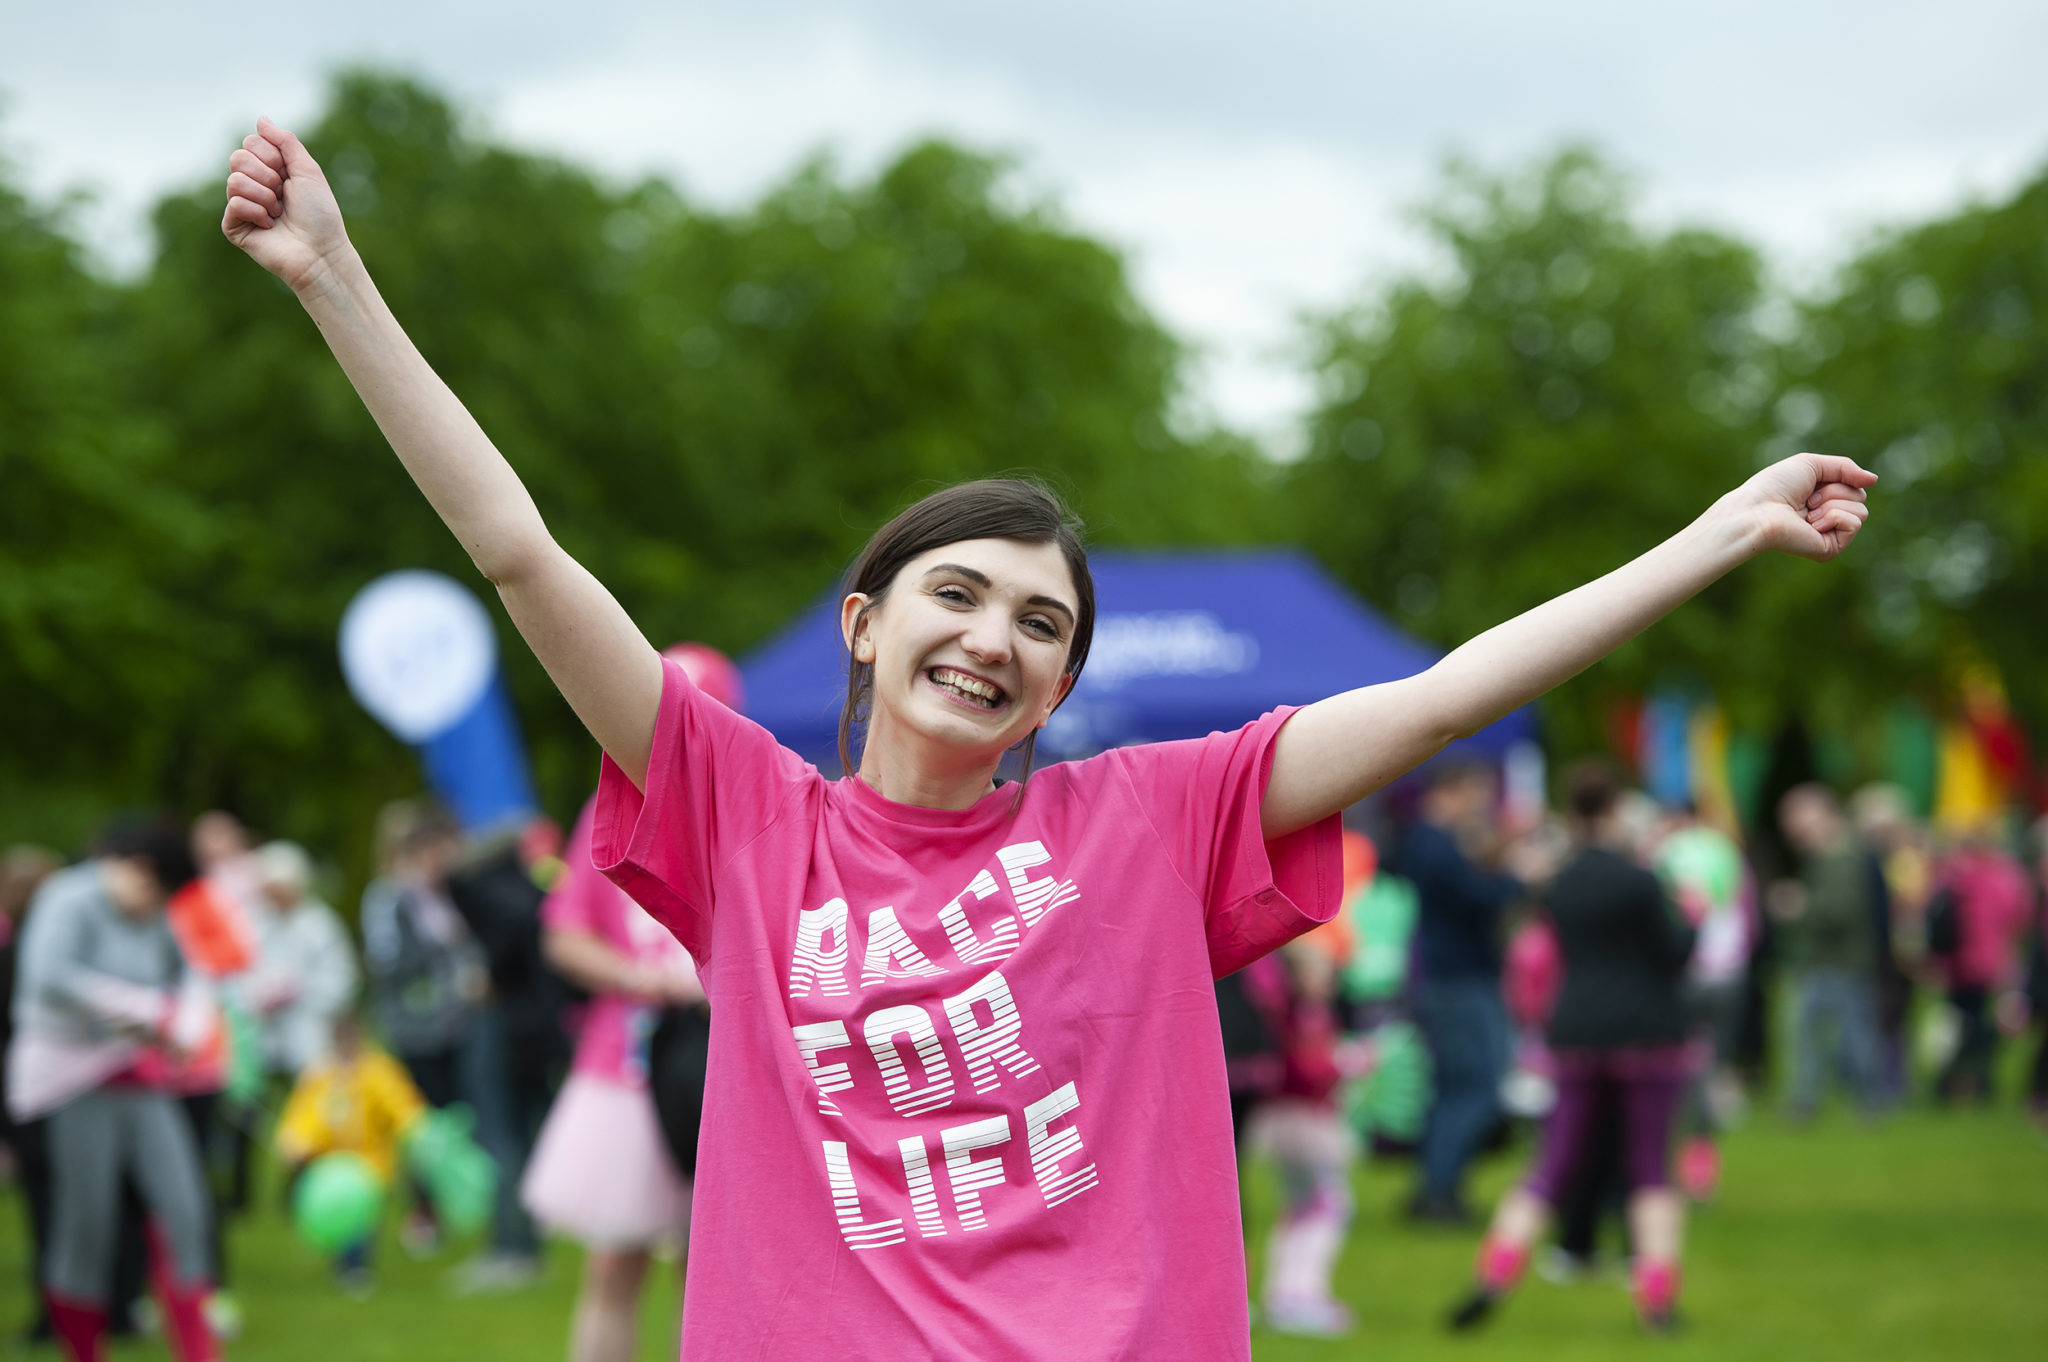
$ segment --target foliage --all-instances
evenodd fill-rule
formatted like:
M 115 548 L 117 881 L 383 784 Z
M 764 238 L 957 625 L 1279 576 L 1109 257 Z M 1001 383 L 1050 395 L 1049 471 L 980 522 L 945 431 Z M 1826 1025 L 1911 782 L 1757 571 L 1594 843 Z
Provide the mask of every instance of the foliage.
M 2022 713 L 2048 718 L 2037 608 L 2048 514 L 2042 311 L 2048 299 L 2048 183 L 1876 241 L 1823 294 L 1793 305 L 1748 246 L 1715 232 L 1647 227 L 1626 179 L 1582 147 L 1504 175 L 1456 165 L 1422 220 L 1443 261 L 1313 321 L 1312 361 L 1323 385 L 1304 459 L 1282 469 L 1231 436 L 1178 423 L 1183 349 L 1134 299 L 1123 260 L 1020 192 L 1004 161 L 929 141 L 864 179 L 817 160 L 741 212 L 707 210 L 662 181 L 612 186 L 576 166 L 495 145 L 432 91 L 361 71 L 341 76 L 309 143 L 331 171 L 359 247 L 403 323 L 523 475 L 562 542 L 616 592 L 656 643 L 688 636 L 743 651 L 812 600 L 888 513 L 932 485 L 1014 468 L 1037 471 L 1069 494 L 1104 542 L 1301 541 L 1399 623 L 1446 646 L 1614 566 L 1678 528 L 1761 461 L 1806 444 L 1872 460 L 1883 475 L 1872 531 L 1843 565 L 1761 562 L 1735 574 L 1545 705 L 1556 755 L 1596 746 L 1607 699 L 1656 685 L 1709 685 L 1748 728 L 1865 713 L 1904 690 L 1937 694 L 1955 658 L 1989 657 L 2016 683 Z M 133 286 L 93 277 L 56 211 L 28 203 L 0 170 L 0 708 L 0 818 L 8 833 L 72 845 L 119 804 L 232 805 L 261 826 L 337 851 L 357 879 L 374 805 L 416 787 L 417 765 L 343 691 L 333 637 L 345 602 L 378 573 L 422 565 L 483 585 L 404 475 L 300 308 L 220 239 L 217 180 L 161 204 L 154 266 Z M 501 640 L 547 808 L 567 817 L 593 777 L 593 747 L 509 629 Z
M 153 415 L 122 399 L 138 365 L 127 327 L 127 298 L 89 274 L 56 214 L 38 210 L 0 183 L 0 487 L 0 705 L 7 737 L 0 750 L 0 808 L 14 836 L 91 816 L 110 802 L 148 800 L 173 755 L 184 702 L 202 691 L 207 677 L 191 649 L 195 624 L 179 601 L 176 582 L 187 567 L 219 550 L 216 527 L 176 477 L 168 432 Z
M 1182 371 L 1180 347 L 1136 303 L 1115 253 L 1066 229 L 1050 206 L 1018 202 L 1003 164 L 936 142 L 914 147 L 869 182 L 849 183 L 825 163 L 810 164 L 746 213 L 698 210 L 660 181 L 616 190 L 572 166 L 488 144 L 428 90 L 360 72 L 339 79 L 329 112 L 306 137 L 334 180 L 356 243 L 408 331 L 522 474 L 562 542 L 609 584 L 657 643 L 690 636 L 738 651 L 777 627 L 830 580 L 880 520 L 929 485 L 1028 468 L 1068 493 L 1102 540 L 1136 542 L 1262 538 L 1250 451 L 1224 436 L 1185 438 L 1168 425 Z M 348 598 L 381 571 L 423 565 L 483 585 L 406 477 L 292 298 L 219 239 L 219 187 L 211 181 L 160 206 L 155 267 L 126 293 L 90 280 L 63 238 L 11 198 L 5 250 L 51 262 L 0 267 L 54 280 L 48 301 L 10 295 L 8 337 L 78 371 L 19 377 L 55 413 L 21 429 L 45 479 L 93 477 L 119 511 L 92 514 L 82 488 L 72 492 L 30 577 L 50 603 L 15 627 L 23 639 L 0 664 L 0 695 L 54 709 L 42 748 L 2 757 L 24 781 L 43 783 L 57 767 L 130 776 L 102 787 L 124 799 L 236 806 L 261 825 L 348 850 L 358 874 L 371 809 L 417 782 L 415 762 L 350 702 L 335 665 L 334 630 Z M 546 805 L 568 816 L 594 780 L 595 749 L 509 629 L 502 640 Z M 70 632 L 34 647 L 65 590 L 120 618 L 72 616 Z M 107 338 L 126 365 L 118 388 L 92 383 Z M 69 840 L 75 823 L 25 818 L 15 827 Z M 99 575 L 67 588 L 54 555 Z M 95 677 L 117 643 L 138 663 Z M 70 447 L 91 444 L 104 472 Z
M 1448 190 L 1423 219 L 1450 261 L 1446 277 L 1401 280 L 1375 302 L 1325 319 L 1318 362 L 1326 399 L 1312 418 L 1311 447 L 1294 480 L 1310 543 L 1354 586 L 1408 627 L 1448 646 L 1603 572 L 1675 531 L 1752 469 L 1775 382 L 1769 342 L 1758 329 L 1766 291 L 1758 257 L 1736 241 L 1696 230 L 1654 235 L 1632 221 L 1628 185 L 1587 151 L 1574 149 L 1522 175 L 1494 179 L 1469 166 L 1453 166 Z M 1753 577 L 1731 579 L 1599 668 L 1592 681 L 1547 706 L 1571 747 L 1587 742 L 1590 698 L 1603 688 L 1636 691 L 1665 673 L 1713 674 L 1719 683 L 1769 684 L 1724 645 Z
M 1312 418 L 1312 446 L 1288 489 L 1312 544 L 1350 583 L 1405 624 L 1447 646 L 1612 567 L 1678 529 L 1759 464 L 1810 447 L 1872 460 L 1883 475 L 1871 534 L 1839 565 L 1767 560 L 1746 567 L 1544 703 L 1553 747 L 1567 753 L 1599 745 L 1599 719 L 1613 697 L 1663 685 L 1711 690 L 1741 723 L 1759 729 L 1796 716 L 1838 729 L 1853 715 L 1873 716 L 1902 691 L 1938 694 L 1944 660 L 1985 650 L 2013 677 L 2048 674 L 2026 602 L 2040 596 L 2029 528 L 2048 512 L 2041 348 L 2034 321 L 2048 295 L 2048 180 L 1995 208 L 1975 209 L 1884 243 L 1849 265 L 1835 291 L 1796 310 L 1742 243 L 1694 228 L 1657 233 L 1642 224 L 1625 180 L 1581 148 L 1501 177 L 1454 165 L 1444 194 L 1423 219 L 1450 266 L 1438 277 L 1409 278 L 1318 324 L 1316 361 L 1325 396 Z
M 2040 627 L 2041 602 L 2048 598 L 2048 247 L 2048 174 L 1999 204 L 1974 206 L 1943 220 L 1889 235 L 1845 268 L 1831 295 L 1811 306 L 1785 360 L 1791 384 L 1779 405 L 1782 444 L 1798 438 L 1854 456 L 1881 475 L 1883 517 L 1873 517 L 1868 554 L 1858 553 L 1809 609 L 1851 620 L 1888 661 L 1887 674 L 1952 685 L 1959 666 L 1981 658 L 1995 663 L 2013 689 L 2016 707 L 2038 726 L 2048 719 L 2048 641 Z

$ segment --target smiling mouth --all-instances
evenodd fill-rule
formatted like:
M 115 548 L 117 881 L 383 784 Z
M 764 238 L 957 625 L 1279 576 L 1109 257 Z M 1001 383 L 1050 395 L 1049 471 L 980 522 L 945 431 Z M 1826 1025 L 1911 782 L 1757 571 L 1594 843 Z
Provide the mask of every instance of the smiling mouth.
M 927 669 L 925 676 L 937 687 L 951 696 L 982 709 L 992 711 L 1001 707 L 1007 699 L 1005 692 L 994 684 L 955 669 L 941 666 Z

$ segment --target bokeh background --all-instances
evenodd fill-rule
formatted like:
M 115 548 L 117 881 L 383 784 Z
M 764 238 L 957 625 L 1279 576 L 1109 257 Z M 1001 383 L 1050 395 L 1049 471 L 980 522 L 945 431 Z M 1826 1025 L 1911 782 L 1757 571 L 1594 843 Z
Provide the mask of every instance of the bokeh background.
M 526 479 L 560 540 L 610 586 L 656 643 L 689 636 L 743 655 L 818 595 L 881 519 L 938 483 L 1029 467 L 1068 493 L 1103 545 L 1299 544 L 1404 630 L 1444 647 L 1650 547 L 1763 462 L 1806 447 L 1853 456 L 1882 475 L 1869 528 L 1842 564 L 1755 563 L 1541 705 L 1551 762 L 1599 751 L 1640 766 L 1660 699 L 1712 720 L 1733 813 L 1768 837 L 1768 799 L 1798 779 L 1898 782 L 1928 819 L 1956 800 L 2024 825 L 2042 804 L 2027 740 L 2048 718 L 2048 111 L 2039 89 L 2048 11 L 2032 3 L 1617 5 L 1048 4 L 1003 10 L 931 3 L 475 5 L 370 1 L 317 16 L 154 4 L 5 5 L 0 77 L 0 839 L 75 848 L 117 808 L 225 809 L 320 850 L 339 904 L 362 887 L 376 808 L 419 787 L 418 761 L 349 699 L 335 656 L 341 608 L 369 579 L 398 566 L 476 576 L 406 478 L 293 299 L 219 237 L 223 161 L 260 111 L 296 127 L 330 171 L 359 247 L 400 319 Z M 1907 1126 L 1871 1185 L 1968 1158 L 1922 1207 L 1928 1223 L 2020 1196 L 1968 1263 L 1930 1259 L 1918 1338 L 1975 1340 L 1968 1356 L 2024 1356 L 2048 1331 L 2039 1299 L 1992 1289 L 2003 1315 L 1942 1298 L 1944 1275 L 1995 1284 L 2048 1268 L 2039 1146 Z M 501 647 L 544 807 L 568 819 L 595 773 L 592 744 L 501 618 Z M 1825 1335 L 1826 1275 L 1772 1309 Z M 356 1356 L 426 1356 L 392 1340 Z M 1776 1202 L 1812 1185 L 1795 1163 Z

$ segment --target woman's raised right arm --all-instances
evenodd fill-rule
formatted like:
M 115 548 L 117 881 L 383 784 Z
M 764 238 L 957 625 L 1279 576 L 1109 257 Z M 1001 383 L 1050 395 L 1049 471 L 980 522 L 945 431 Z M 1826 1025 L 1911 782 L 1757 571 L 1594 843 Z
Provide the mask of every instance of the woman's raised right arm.
M 467 410 L 414 347 L 382 299 L 347 236 L 338 206 L 318 164 L 294 135 L 266 119 L 231 157 L 222 230 L 229 240 L 293 288 L 409 474 L 499 594 L 516 627 L 592 735 L 635 784 L 644 787 L 662 681 L 659 656 L 608 590 L 555 543 L 528 492 Z

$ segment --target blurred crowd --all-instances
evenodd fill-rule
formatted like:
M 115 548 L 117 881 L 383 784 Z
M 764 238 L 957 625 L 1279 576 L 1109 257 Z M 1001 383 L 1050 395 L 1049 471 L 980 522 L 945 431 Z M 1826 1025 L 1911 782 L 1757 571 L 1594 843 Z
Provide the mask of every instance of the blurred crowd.
M 357 936 L 320 892 L 340 877 L 295 842 L 258 840 L 232 813 L 210 811 L 185 828 L 151 817 L 115 823 L 76 865 L 38 847 L 10 847 L 0 865 L 0 1041 L 6 1049 L 7 1095 L 0 1145 L 27 1212 L 36 1338 L 55 1338 L 73 1358 L 100 1358 L 106 1336 L 159 1331 L 181 1360 L 214 1358 L 242 1321 L 225 1227 L 251 1206 L 264 1153 L 283 1169 L 282 1196 L 304 1239 L 330 1255 L 339 1287 L 360 1297 L 374 1290 L 373 1246 L 386 1203 L 400 1208 L 399 1242 L 408 1254 L 430 1257 L 464 1236 L 484 1241 L 452 1274 L 458 1292 L 516 1291 L 536 1280 L 541 1244 L 528 1165 L 573 1058 L 580 1070 L 594 1014 L 610 1006 L 606 1073 L 642 1096 L 649 1159 L 671 1159 L 660 1144 L 672 1127 L 693 1159 L 702 1005 L 687 958 L 649 921 L 595 925 L 579 917 L 607 886 L 591 872 L 565 876 L 559 828 L 546 820 L 482 841 L 465 835 L 438 805 L 406 800 L 383 809 L 375 833 L 377 872 L 360 899 Z M 684 1013 L 679 1102 L 665 1127 L 648 1100 L 649 1046 L 668 1012 Z M 679 1241 L 687 1216 L 687 1172 L 668 1171 L 681 1190 L 633 1246 Z M 568 908 L 549 918 L 550 887 Z
M 1344 1335 L 1352 1322 L 1331 1281 L 1351 1216 L 1351 1169 L 1362 1156 L 1412 1157 L 1417 1172 L 1405 1216 L 1420 1225 L 1485 1228 L 1469 1291 L 1448 1312 L 1452 1328 L 1478 1327 L 1505 1301 L 1528 1267 L 1563 1281 L 1593 1268 L 1604 1223 L 1619 1223 L 1639 1316 L 1653 1330 L 1676 1321 L 1684 1206 L 1714 1197 L 1721 1174 L 1720 1142 L 1771 1089 L 1791 1122 L 1806 1124 L 1835 1096 L 1868 1122 L 1907 1102 L 1991 1103 L 2007 1045 L 2032 1043 L 2020 1063 L 2031 1118 L 2048 1126 L 2048 827 L 2000 817 L 1938 828 L 1915 816 L 1902 790 L 1873 784 L 1846 798 L 1818 782 L 1787 789 L 1746 839 L 1729 819 L 1659 804 L 1596 761 L 1565 773 L 1561 809 L 1515 809 L 1492 766 L 1444 761 L 1373 810 L 1366 830 L 1347 832 L 1347 896 L 1340 918 L 1218 986 L 1240 1140 L 1279 1170 L 1283 1204 L 1268 1245 L 1259 1305 L 1266 1326 L 1289 1333 Z M 1536 1127 L 1531 1164 L 1489 1220 L 1467 1198 L 1468 1171 L 1484 1151 L 1503 1146 L 1517 1123 Z
M 302 1237 L 328 1255 L 340 1290 L 374 1291 L 373 1242 L 388 1204 L 405 1253 L 433 1256 L 465 1236 L 483 1243 L 453 1274 L 458 1291 L 517 1291 L 536 1279 L 542 1228 L 571 1234 L 589 1249 L 571 1357 L 630 1357 L 637 1298 L 652 1258 L 679 1255 L 687 1222 L 708 1014 L 687 955 L 589 867 L 587 812 L 568 840 L 548 821 L 479 841 L 427 801 L 385 808 L 376 824 L 376 867 L 351 926 L 321 895 L 336 869 L 296 843 L 261 840 L 224 810 L 182 827 L 147 819 L 114 825 L 78 864 L 27 846 L 0 859 L 0 979 L 8 1096 L 0 1139 L 26 1208 L 42 1334 L 89 1358 L 106 1335 L 154 1328 L 182 1359 L 209 1359 L 240 1324 L 224 1227 L 253 1204 L 260 1156 L 274 1158 Z M 1481 1226 L 1466 1188 L 1472 1164 L 1521 1122 L 1539 1129 L 1527 1173 L 1493 1212 L 1452 1326 L 1476 1327 L 1507 1299 L 1526 1268 L 1563 1279 L 1592 1269 L 1606 1224 L 1620 1224 L 1643 1323 L 1665 1328 L 1676 1316 L 1683 1207 L 1716 1194 L 1722 1140 L 1769 1085 L 1797 1123 L 1837 1096 L 1868 1122 L 1906 1102 L 1989 1103 L 2008 1047 L 2032 1036 L 2022 1068 L 2033 1118 L 2048 1122 L 2048 965 L 2043 956 L 2048 824 L 1931 828 L 1892 787 L 1789 789 L 1751 841 L 1695 809 L 1662 807 L 1594 763 L 1567 772 L 1561 810 L 1515 809 L 1492 767 L 1444 762 L 1345 832 L 1345 903 L 1332 922 L 1217 985 L 1240 1146 L 1276 1170 L 1283 1200 L 1265 1248 L 1258 1318 L 1275 1331 L 1341 1337 L 1353 1324 L 1332 1277 L 1353 1218 L 1353 1172 L 1362 1157 L 1412 1157 L 1417 1172 L 1405 1215 L 1419 1225 Z

